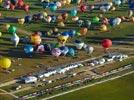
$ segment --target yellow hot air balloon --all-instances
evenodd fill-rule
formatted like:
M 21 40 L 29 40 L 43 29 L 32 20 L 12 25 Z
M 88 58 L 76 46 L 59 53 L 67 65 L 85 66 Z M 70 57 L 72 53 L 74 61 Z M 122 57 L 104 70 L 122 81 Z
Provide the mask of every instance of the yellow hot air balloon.
M 24 24 L 25 20 L 24 18 L 20 18 L 19 20 L 18 18 L 18 23 L 20 24 Z
M 40 35 L 36 34 L 32 34 L 34 35 L 31 35 L 31 43 L 36 44 L 34 45 L 39 45 L 41 42 L 42 41 Z
M 2 36 L 2 32 L 0 32 L 0 38 Z
M 48 14 L 45 10 L 42 14 L 43 14 L 44 18 L 48 16 Z
M 64 22 L 59 22 L 58 25 L 60 27 L 65 27 L 65 26 Z
M 100 31 L 104 31 L 103 32 L 108 30 L 106 24 L 105 26 L 104 24 L 100 26 Z
M 3 0 L 0 0 L 0 2 L 1 4 Z
M 65 44 L 67 41 L 68 37 L 66 36 L 62 36 L 62 35 L 58 37 L 58 41 L 62 44 Z
M 11 60 L 8 58 L 0 58 L 0 67 L 6 69 L 10 68 L 11 66 Z

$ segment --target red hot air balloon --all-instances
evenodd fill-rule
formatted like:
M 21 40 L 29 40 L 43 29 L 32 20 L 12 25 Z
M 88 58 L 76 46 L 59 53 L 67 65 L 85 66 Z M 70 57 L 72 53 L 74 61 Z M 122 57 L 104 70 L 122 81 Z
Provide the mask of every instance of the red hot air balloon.
M 13 10 L 15 9 L 15 6 L 12 4 L 10 4 L 10 9 Z
M 103 48 L 107 49 L 111 47 L 112 45 L 112 41 L 109 39 L 104 39 L 103 41 L 102 39 L 102 44 Z
M 24 7 L 24 9 L 28 14 L 29 10 L 29 5 L 25 4 Z
M 81 5 L 80 7 L 80 11 L 83 12 L 85 12 L 87 10 L 87 6 L 85 5 Z
M 20 8 L 23 7 L 24 3 L 24 1 L 22 0 L 18 0 L 17 6 Z

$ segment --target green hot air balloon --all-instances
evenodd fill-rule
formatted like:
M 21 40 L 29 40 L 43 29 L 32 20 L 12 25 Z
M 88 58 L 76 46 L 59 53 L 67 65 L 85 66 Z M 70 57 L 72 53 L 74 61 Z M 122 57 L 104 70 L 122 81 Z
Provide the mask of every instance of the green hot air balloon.
M 96 16 L 92 18 L 92 23 L 94 24 L 98 24 L 100 20 L 99 17 Z
M 16 33 L 17 28 L 14 26 L 10 26 L 8 30 L 8 32 L 14 34 L 12 33 Z

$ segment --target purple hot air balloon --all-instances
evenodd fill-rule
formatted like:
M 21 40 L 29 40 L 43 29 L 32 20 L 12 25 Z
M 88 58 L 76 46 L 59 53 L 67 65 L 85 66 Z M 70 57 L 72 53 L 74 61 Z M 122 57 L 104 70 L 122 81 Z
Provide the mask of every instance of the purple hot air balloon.
M 53 50 L 52 48 L 51 54 L 56 57 L 59 57 L 61 54 L 61 50 L 58 48 L 54 48 Z

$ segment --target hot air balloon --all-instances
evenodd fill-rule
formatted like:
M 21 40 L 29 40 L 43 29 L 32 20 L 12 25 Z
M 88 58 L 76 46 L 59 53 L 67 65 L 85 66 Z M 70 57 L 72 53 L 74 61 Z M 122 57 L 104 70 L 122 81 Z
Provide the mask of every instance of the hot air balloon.
M 1 4 L 3 0 L 0 0 L 0 2 Z
M 96 16 L 92 18 L 92 23 L 94 24 L 98 24 L 100 20 L 99 17 Z
M 85 5 L 81 5 L 80 7 L 80 11 L 83 12 L 85 12 L 87 10 L 87 6 Z
M 45 51 L 44 45 L 38 45 L 36 51 L 36 52 L 40 53 L 44 53 Z
M 12 41 L 15 47 L 17 47 L 18 44 L 20 39 L 18 35 L 15 33 L 14 32 L 12 38 L 11 36 L 11 41 Z
M 61 50 L 58 48 L 54 48 L 53 50 L 52 48 L 51 54 L 56 57 L 59 57 L 61 54 Z
M 10 5 L 10 9 L 13 10 L 15 9 L 15 5 L 11 4 Z
M 0 32 L 0 38 L 2 36 L 2 32 Z
M 108 49 L 109 48 L 112 46 L 112 41 L 109 39 L 105 39 L 103 40 L 102 41 L 102 46 L 104 49 Z
M 62 44 L 65 44 L 69 36 L 68 32 L 64 32 L 58 37 L 58 41 Z
M 61 48 L 60 46 L 61 54 L 66 55 L 67 54 L 69 50 L 68 47 L 64 46 L 62 46 Z
M 78 19 L 77 24 L 79 27 L 83 26 L 84 22 L 83 20 L 79 20 Z
M 45 51 L 50 52 L 52 48 L 50 44 L 44 44 L 44 47 Z
M 64 13 L 61 15 L 64 20 L 66 20 L 68 17 L 68 13 Z
M 106 24 L 105 26 L 104 24 L 100 26 L 100 31 L 104 32 L 108 30 Z
M 118 6 L 121 4 L 121 0 L 113 0 L 113 3 Z
M 29 16 L 25 16 L 25 23 L 30 23 L 32 21 L 32 17 L 28 15 Z
M 24 7 L 24 11 L 28 13 L 29 11 L 29 5 L 25 4 L 24 3 L 23 9 Z
M 78 16 L 74 16 L 73 18 L 72 16 L 72 21 L 78 21 L 79 19 L 79 17 Z
M 19 18 L 18 21 L 19 24 L 24 24 L 25 20 L 24 18 Z
M 31 43 L 36 44 L 34 45 L 39 45 L 40 44 L 42 40 L 40 36 L 41 35 L 39 35 L 35 33 L 36 34 L 32 34 L 31 37 Z
M 61 2 L 57 1 L 56 4 L 58 8 L 61 8 L 62 5 Z
M 61 27 L 65 27 L 65 25 L 63 21 L 59 22 L 58 21 L 58 26 Z
M 84 27 L 89 28 L 90 28 L 91 24 L 91 21 L 89 20 L 85 20 L 84 23 Z
M 88 31 L 88 29 L 86 28 L 81 28 L 80 31 L 81 36 L 82 35 L 86 35 L 86 34 Z
M 76 9 L 72 9 L 70 12 L 71 17 L 72 16 L 76 16 L 77 14 L 77 10 Z
M 17 28 L 16 27 L 11 25 L 8 29 L 8 32 L 14 34 L 12 33 L 16 33 Z
M 24 3 L 24 1 L 22 0 L 18 0 L 17 6 L 20 8 L 23 7 Z
M 67 54 L 70 56 L 74 57 L 75 55 L 75 50 L 73 48 L 69 48 L 69 50 Z
M 0 67 L 4 69 L 7 69 L 11 67 L 11 60 L 8 58 L 3 57 L 1 58 L 0 59 Z
M 69 29 L 68 34 L 70 37 L 74 37 L 76 34 L 76 30 L 70 30 Z
M 50 4 L 49 7 L 50 7 L 50 11 L 54 12 L 55 11 L 57 10 L 57 5 L 55 4 Z
M 24 52 L 27 54 L 32 54 L 34 50 L 34 49 L 32 45 L 25 45 L 24 48 Z
M 74 43 L 77 49 L 79 49 L 79 50 L 83 48 L 84 44 L 84 42 L 82 42 L 79 40 L 75 40 L 75 43 Z
M 87 54 L 92 54 L 94 50 L 94 48 L 92 46 L 88 45 L 84 45 L 83 47 Z

